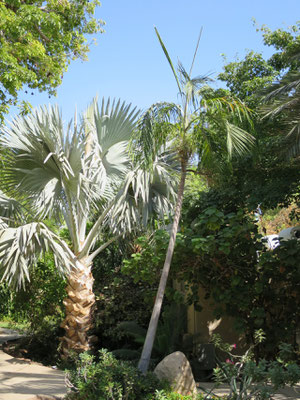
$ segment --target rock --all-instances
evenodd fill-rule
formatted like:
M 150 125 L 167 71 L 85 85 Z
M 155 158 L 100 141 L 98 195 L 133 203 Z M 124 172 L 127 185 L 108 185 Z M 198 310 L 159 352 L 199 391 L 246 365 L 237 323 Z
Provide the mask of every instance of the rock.
M 162 360 L 156 367 L 154 371 L 155 375 L 161 380 L 165 379 L 169 382 L 173 390 L 178 393 L 182 395 L 195 395 L 197 392 L 196 385 L 191 368 L 190 364 L 185 355 L 181 352 L 177 351 L 169 355 Z

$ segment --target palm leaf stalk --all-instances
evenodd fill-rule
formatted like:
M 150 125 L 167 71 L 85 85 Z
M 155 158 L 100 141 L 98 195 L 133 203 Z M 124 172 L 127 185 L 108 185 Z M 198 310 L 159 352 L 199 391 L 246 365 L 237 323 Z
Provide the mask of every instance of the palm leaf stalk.
M 95 301 L 92 270 L 93 260 L 109 245 L 127 232 L 140 228 L 149 221 L 151 214 L 163 216 L 170 208 L 170 203 L 175 195 L 173 173 L 164 155 L 157 154 L 152 173 L 140 169 L 138 164 L 133 165 L 128 154 L 128 143 L 137 121 L 138 111 L 119 101 L 102 101 L 100 108 L 95 100 L 78 123 L 75 115 L 74 124 L 69 123 L 65 129 L 58 107 L 41 108 L 27 117 L 16 117 L 9 127 L 5 128 L 0 143 L 6 151 L 3 165 L 0 198 L 0 261 L 2 278 L 19 288 L 30 276 L 30 269 L 42 254 L 49 251 L 54 255 L 55 264 L 67 277 L 66 317 L 62 324 L 66 332 L 61 341 L 63 356 L 68 357 L 70 350 L 81 352 L 89 349 L 91 345 L 92 312 Z M 69 229 L 70 240 L 68 244 L 43 222 L 45 218 L 56 221 L 60 226 L 65 225 Z M 87 232 L 87 223 L 93 221 L 91 229 Z M 103 236 L 110 238 L 104 242 Z
M 140 122 L 136 137 L 133 142 L 137 149 L 143 149 L 143 155 L 150 165 L 155 158 L 156 150 L 169 140 L 172 142 L 181 166 L 180 179 L 172 228 L 169 243 L 153 309 L 138 368 L 143 373 L 147 372 L 151 356 L 169 272 L 174 251 L 176 238 L 181 212 L 188 166 L 193 156 L 197 151 L 200 156 L 200 162 L 204 162 L 203 151 L 207 135 L 205 133 L 212 129 L 226 135 L 229 156 L 234 152 L 243 153 L 254 143 L 254 137 L 240 128 L 234 122 L 242 123 L 245 119 L 250 122 L 249 111 L 238 99 L 216 98 L 209 98 L 201 97 L 201 90 L 209 81 L 209 77 L 201 76 L 191 78 L 192 72 L 201 35 L 200 33 L 189 74 L 179 61 L 177 73 L 170 57 L 157 29 L 155 28 L 157 37 L 174 76 L 179 92 L 181 104 L 160 103 L 152 106 L 144 114 Z M 202 140 L 202 146 L 199 150 L 199 144 Z

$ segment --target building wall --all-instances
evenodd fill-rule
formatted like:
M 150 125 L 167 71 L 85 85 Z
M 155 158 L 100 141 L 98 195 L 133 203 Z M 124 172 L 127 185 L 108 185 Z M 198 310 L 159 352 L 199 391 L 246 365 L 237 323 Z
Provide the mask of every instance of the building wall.
M 220 334 L 224 342 L 231 344 L 237 344 L 237 349 L 243 350 L 244 344 L 243 335 L 238 334 L 233 327 L 234 323 L 234 319 L 226 316 L 217 320 L 213 314 L 213 304 L 211 299 L 205 299 L 204 297 L 205 291 L 200 287 L 199 292 L 200 303 L 203 307 L 201 312 L 196 311 L 193 306 L 190 306 L 187 311 L 187 333 L 193 335 L 198 343 L 208 343 L 213 334 Z

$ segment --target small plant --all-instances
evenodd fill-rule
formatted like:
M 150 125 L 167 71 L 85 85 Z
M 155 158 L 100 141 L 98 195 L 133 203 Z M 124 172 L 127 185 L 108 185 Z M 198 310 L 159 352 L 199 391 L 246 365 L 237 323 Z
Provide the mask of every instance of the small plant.
M 248 400 L 252 399 L 261 400 L 265 400 L 270 399 L 277 389 L 286 385 L 294 385 L 300 380 L 300 368 L 295 362 L 290 360 L 293 358 L 292 346 L 288 344 L 281 344 L 279 347 L 279 357 L 274 361 L 268 361 L 262 358 L 257 362 L 254 361 L 254 348 L 265 340 L 265 336 L 262 330 L 255 331 L 255 344 L 249 347 L 243 356 L 233 355 L 232 350 L 237 346 L 223 343 L 218 334 L 213 337 L 213 341 L 216 347 L 228 354 L 228 357 L 224 363 L 218 360 L 218 367 L 214 369 L 215 380 L 217 384 L 224 382 L 228 383 L 230 387 L 230 393 L 227 399 L 238 400 Z
M 224 396 L 218 396 L 203 394 L 199 394 L 195 396 L 187 395 L 182 395 L 178 393 L 174 392 L 167 392 L 164 390 L 156 390 L 153 400 L 220 400 L 224 399 L 224 400 L 228 397 Z

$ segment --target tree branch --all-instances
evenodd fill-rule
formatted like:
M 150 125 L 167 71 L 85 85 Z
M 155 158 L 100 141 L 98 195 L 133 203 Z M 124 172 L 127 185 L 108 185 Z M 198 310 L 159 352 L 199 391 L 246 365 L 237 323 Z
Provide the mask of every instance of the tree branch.
M 34 25 L 34 27 L 39 34 L 44 40 L 45 41 L 49 43 L 50 43 L 50 39 L 45 35 L 37 25 Z

